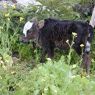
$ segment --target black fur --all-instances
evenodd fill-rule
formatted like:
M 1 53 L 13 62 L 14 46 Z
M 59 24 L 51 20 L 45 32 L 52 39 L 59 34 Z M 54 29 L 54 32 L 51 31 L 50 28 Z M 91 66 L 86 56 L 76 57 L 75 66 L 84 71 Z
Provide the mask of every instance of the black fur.
M 41 29 L 40 30 L 39 34 L 40 40 L 42 44 L 43 53 L 44 52 L 48 54 L 48 57 L 52 58 L 54 55 L 54 49 L 56 45 L 56 41 L 57 42 L 61 43 L 60 42 L 64 45 L 64 43 L 67 47 L 68 49 L 68 43 L 67 45 L 66 40 L 69 40 L 71 44 L 72 40 L 72 32 L 73 32 L 77 33 L 77 37 L 74 39 L 75 45 L 74 43 L 73 47 L 78 54 L 80 55 L 82 51 L 80 45 L 82 44 L 86 45 L 87 39 L 90 43 L 93 37 L 93 28 L 86 22 L 77 21 L 73 21 L 65 20 L 61 21 L 53 19 L 48 18 L 50 19 L 45 19 L 45 23 L 43 28 Z M 90 37 L 87 36 L 90 34 Z

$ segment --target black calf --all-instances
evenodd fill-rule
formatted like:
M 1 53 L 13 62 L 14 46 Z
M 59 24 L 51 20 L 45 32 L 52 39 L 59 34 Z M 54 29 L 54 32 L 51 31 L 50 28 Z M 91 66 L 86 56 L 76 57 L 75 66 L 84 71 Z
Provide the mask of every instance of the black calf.
M 24 38 L 29 40 L 31 39 L 35 39 L 34 43 L 35 41 L 40 47 L 41 45 L 42 51 L 41 62 L 44 62 L 46 54 L 47 54 L 49 58 L 52 58 L 54 55 L 54 49 L 57 45 L 58 46 L 64 49 L 68 49 L 69 47 L 68 43 L 65 42 L 67 41 L 68 39 L 70 43 L 72 42 L 73 38 L 72 34 L 73 32 L 77 34 L 77 37 L 74 38 L 74 42 L 73 47 L 78 54 L 80 55 L 82 54 L 82 50 L 80 45 L 82 44 L 84 45 L 83 50 L 84 54 L 83 59 L 85 66 L 86 71 L 89 72 L 90 61 L 89 61 L 85 61 L 89 59 L 90 60 L 90 58 L 88 58 L 90 50 L 90 44 L 92 40 L 93 36 L 93 28 L 86 22 L 77 21 L 63 20 L 62 21 L 48 18 L 49 19 L 44 19 L 43 21 L 37 22 L 30 22 L 25 24 L 23 32 L 25 35 L 26 36 L 22 38 L 24 41 Z

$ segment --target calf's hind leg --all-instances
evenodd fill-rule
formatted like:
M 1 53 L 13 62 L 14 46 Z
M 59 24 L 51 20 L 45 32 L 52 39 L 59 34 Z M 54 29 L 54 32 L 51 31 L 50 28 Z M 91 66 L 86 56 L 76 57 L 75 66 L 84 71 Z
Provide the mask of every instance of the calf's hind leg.
M 90 43 L 91 42 L 87 41 L 84 52 L 83 57 L 83 66 L 85 69 L 87 73 L 88 75 L 90 71 L 91 60 L 90 53 Z
M 83 56 L 83 67 L 86 71 L 87 74 L 89 74 L 90 70 L 91 60 L 90 53 L 84 53 Z

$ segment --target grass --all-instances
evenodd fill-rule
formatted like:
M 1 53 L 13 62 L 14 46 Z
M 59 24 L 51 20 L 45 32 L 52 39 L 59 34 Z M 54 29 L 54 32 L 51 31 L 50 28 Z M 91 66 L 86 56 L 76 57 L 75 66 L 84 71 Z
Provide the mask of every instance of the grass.
M 67 65 L 64 60 L 64 56 L 62 56 L 60 60 L 58 62 L 54 61 L 47 61 L 47 63 L 42 65 L 43 64 L 37 64 L 35 68 L 31 67 L 33 66 L 30 62 L 28 63 L 25 62 L 21 63 L 14 64 L 14 66 L 6 69 L 4 68 L 0 68 L 0 95 L 82 95 L 95 95 L 95 77 L 94 75 L 88 76 L 90 77 L 84 76 L 78 73 L 79 72 L 79 68 L 76 64 L 74 65 Z

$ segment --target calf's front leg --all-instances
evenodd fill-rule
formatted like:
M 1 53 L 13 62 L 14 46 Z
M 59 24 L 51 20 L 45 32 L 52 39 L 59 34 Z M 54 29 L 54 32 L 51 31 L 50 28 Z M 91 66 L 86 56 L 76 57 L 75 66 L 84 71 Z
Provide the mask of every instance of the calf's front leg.
M 44 49 L 43 48 L 41 56 L 40 63 L 44 63 L 45 61 L 45 57 L 47 53 L 48 52 Z

